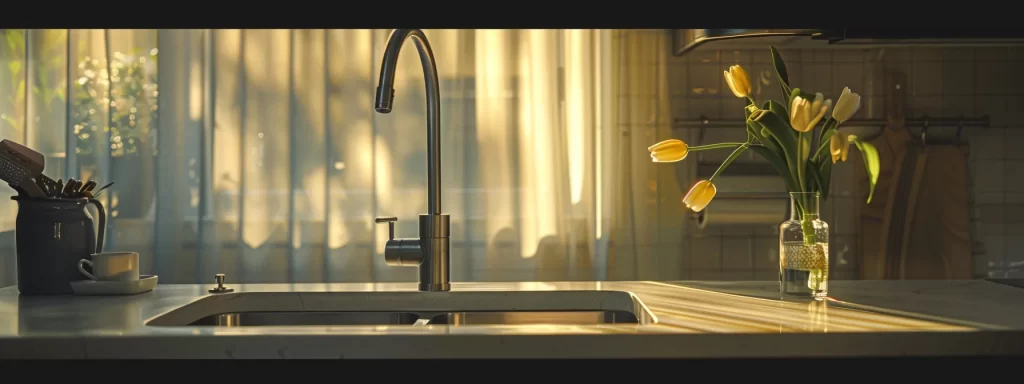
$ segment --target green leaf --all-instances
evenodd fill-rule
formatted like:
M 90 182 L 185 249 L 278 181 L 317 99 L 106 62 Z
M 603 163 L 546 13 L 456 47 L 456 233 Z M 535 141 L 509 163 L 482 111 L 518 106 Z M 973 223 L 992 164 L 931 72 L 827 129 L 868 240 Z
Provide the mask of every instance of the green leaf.
M 8 64 L 9 69 L 12 77 L 18 75 L 21 69 L 22 64 L 20 60 L 11 60 Z
M 796 148 L 797 136 L 797 132 L 790 124 L 790 115 L 786 114 L 785 106 L 774 100 L 767 100 L 764 105 L 764 110 L 770 111 L 759 121 L 767 123 L 765 127 L 772 126 L 768 129 L 776 136 L 780 143 L 788 144 L 782 140 L 793 142 L 792 148 Z M 791 152 L 791 154 L 796 154 L 796 152 Z
M 810 175 L 809 180 L 808 191 L 821 191 L 825 189 L 826 185 L 825 180 L 820 172 L 820 169 L 817 163 L 813 161 L 808 161 L 806 167 L 806 173 Z
M 755 136 L 761 141 L 763 147 L 775 154 L 782 163 L 783 166 L 788 167 L 786 161 L 786 155 L 777 140 L 773 137 L 768 129 L 763 127 L 755 121 L 747 121 L 747 126 L 748 132 L 755 132 Z M 788 168 L 783 169 L 788 170 Z
M 821 176 L 818 172 L 817 164 L 814 164 L 814 162 L 807 162 L 807 164 L 804 168 L 804 173 L 807 174 L 807 191 L 816 191 L 821 190 Z
M 763 128 L 768 130 L 771 135 L 779 144 L 785 154 L 788 164 L 795 164 L 797 151 L 796 144 L 796 133 L 789 124 L 787 119 L 780 117 L 778 108 L 781 106 L 776 102 L 766 103 L 766 109 L 768 109 L 757 123 Z
M 756 138 L 760 141 L 765 141 L 765 138 L 759 133 L 760 128 L 754 121 L 748 120 L 746 122 L 746 130 L 749 136 Z
M 778 50 L 775 46 L 770 46 L 770 49 L 774 66 L 777 74 L 780 80 L 784 83 L 788 85 L 789 83 L 788 72 L 783 58 Z
M 756 122 L 770 133 L 782 146 L 788 155 L 796 156 L 796 132 L 789 126 L 788 122 L 783 121 L 774 111 L 769 111 L 764 113 L 761 119 Z
M 48 71 L 44 70 L 35 72 L 38 84 L 38 86 L 45 88 L 49 88 L 49 76 Z
M 869 194 L 867 199 L 867 203 L 871 202 L 880 171 L 880 162 L 877 149 L 871 144 L 860 140 L 854 135 L 849 135 L 848 137 L 850 141 L 854 143 L 862 155 L 869 178 Z
M 3 114 L 4 115 L 0 115 L 1 118 L 2 116 L 3 121 L 5 121 L 11 125 L 11 127 L 16 129 L 20 128 L 20 126 L 17 121 L 14 117 L 9 115 Z
M 788 122 L 789 118 L 788 116 L 787 107 L 778 102 L 774 100 L 767 100 L 763 105 L 762 109 L 770 110 L 778 114 L 784 118 Z
M 825 120 L 819 133 L 818 142 L 819 147 L 823 142 L 824 144 L 831 135 L 827 133 L 832 130 L 834 130 L 838 122 L 828 115 Z M 828 134 L 829 137 L 825 137 Z
M 8 29 L 5 33 L 6 40 L 11 51 L 11 54 L 15 57 L 19 57 L 18 54 L 23 54 L 25 41 L 24 36 L 24 30 Z
M 810 159 L 809 156 L 812 136 L 812 132 L 802 132 L 797 134 L 797 159 L 798 179 L 803 187 L 810 189 L 812 185 L 812 180 L 806 175 L 806 171 Z
M 765 140 L 763 143 L 765 147 L 777 154 L 783 161 L 788 167 L 788 164 L 785 152 L 781 147 L 781 146 L 778 142 L 766 129 L 762 129 L 762 133 L 764 134 Z
M 812 157 L 813 160 L 819 161 L 830 158 L 830 140 L 833 135 L 835 131 L 831 131 L 826 133 L 822 139 L 823 140 L 816 151 Z
M 775 152 L 764 146 L 751 146 L 750 149 L 768 161 L 783 180 L 786 186 L 789 191 L 798 191 L 796 184 L 792 177 L 789 169 L 784 160 L 783 156 Z
M 799 88 L 793 88 L 790 93 L 787 94 L 789 98 L 789 102 L 787 103 L 787 107 L 791 105 L 791 103 L 792 99 L 803 94 L 802 90 Z
M 15 95 L 15 97 L 19 100 L 23 99 L 25 96 L 25 80 L 21 79 L 19 82 Z
M 820 161 L 829 153 L 830 143 L 830 139 L 837 131 L 837 121 L 829 117 L 819 134 L 818 147 L 813 156 L 814 160 Z
M 819 162 L 819 172 L 822 178 L 823 182 L 821 192 L 821 196 L 823 200 L 827 199 L 829 194 L 830 188 L 830 177 L 832 166 L 833 165 L 829 158 Z
M 789 83 L 788 72 L 785 63 L 778 50 L 774 46 L 770 46 L 773 64 L 778 78 L 783 95 L 789 95 L 791 91 L 791 87 Z

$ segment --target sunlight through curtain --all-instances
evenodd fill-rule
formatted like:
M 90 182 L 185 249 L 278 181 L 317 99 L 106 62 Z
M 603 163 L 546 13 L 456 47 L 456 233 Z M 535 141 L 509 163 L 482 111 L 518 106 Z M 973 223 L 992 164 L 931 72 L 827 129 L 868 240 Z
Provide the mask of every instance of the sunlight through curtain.
M 236 282 L 416 281 L 416 269 L 385 266 L 382 254 L 388 228 L 374 225 L 374 216 L 397 216 L 396 237 L 417 237 L 417 215 L 426 211 L 425 89 L 417 55 L 409 46 L 399 59 L 393 113 L 375 114 L 372 103 L 388 30 L 5 30 L 0 52 L 0 137 L 22 142 L 45 155 L 47 176 L 117 182 L 101 197 L 109 216 L 106 249 L 139 251 L 143 273 L 159 274 L 162 283 L 209 282 L 215 273 L 226 273 Z M 561 30 L 428 30 L 441 81 L 443 209 L 452 219 L 452 281 L 497 281 L 634 279 L 679 273 L 680 210 L 674 172 L 647 162 L 646 145 L 668 134 L 665 31 Z M 14 201 L 0 199 L 0 286 L 15 284 Z

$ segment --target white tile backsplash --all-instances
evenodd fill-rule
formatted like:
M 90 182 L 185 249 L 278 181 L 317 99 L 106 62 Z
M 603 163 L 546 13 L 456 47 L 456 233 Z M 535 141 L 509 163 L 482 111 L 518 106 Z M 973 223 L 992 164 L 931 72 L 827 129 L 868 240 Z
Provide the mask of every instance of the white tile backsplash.
M 940 93 L 944 95 L 956 95 L 973 96 L 975 93 L 976 80 L 975 82 L 975 63 L 971 62 L 947 62 L 942 64 L 942 70 L 943 78 Z
M 909 90 L 909 94 L 914 97 L 913 100 L 917 100 L 918 97 L 939 95 L 943 94 L 943 62 L 921 61 L 915 60 L 911 73 L 907 74 L 910 81 Z
M 728 67 L 716 63 L 714 64 L 702 64 L 692 65 L 687 68 L 689 95 L 695 97 L 710 97 L 717 98 L 717 94 L 723 91 L 724 81 L 724 70 Z
M 940 48 L 943 62 L 973 62 L 975 59 L 976 48 L 970 47 L 944 47 Z
M 980 61 L 975 63 L 974 80 L 975 89 L 978 95 L 1006 95 L 1011 91 L 1009 82 L 1007 82 L 1007 76 L 1009 73 L 1010 67 L 1009 63 L 1002 61 Z
M 1003 129 L 999 128 L 989 128 L 989 130 L 979 132 L 971 137 L 971 156 L 979 160 L 991 160 L 1004 159 L 1007 155 L 1005 151 L 1006 143 L 1006 136 Z
M 943 57 L 941 48 L 933 47 L 915 47 L 911 49 L 911 60 L 916 61 L 926 61 L 937 62 L 942 61 Z
M 907 107 L 914 111 L 914 117 L 923 117 L 925 116 L 935 118 L 945 115 L 946 106 L 944 104 L 942 95 L 931 95 L 929 96 L 911 96 L 907 102 Z
M 1005 132 L 1006 138 L 1005 142 L 1007 146 L 1006 157 L 1008 159 L 1024 159 L 1024 122 L 1016 121 L 1014 125 L 1010 125 Z M 1017 110 L 1024 109 L 1024 104 L 1011 104 L 1014 106 L 1008 110 L 1007 115 Z M 1020 100 L 1024 103 L 1024 98 Z
M 844 86 L 862 94 L 862 107 L 856 118 L 883 118 L 885 111 L 883 92 L 885 71 L 902 70 L 907 74 L 907 118 L 988 115 L 992 123 L 988 129 L 966 128 L 964 138 L 969 142 L 976 236 L 975 274 L 1024 278 L 1021 267 L 1010 267 L 1010 260 L 1024 261 L 1024 178 L 1018 175 L 1024 168 L 1024 124 L 1015 117 L 1024 105 L 1024 71 L 1017 70 L 1024 64 L 1024 48 L 989 47 L 849 48 L 831 49 L 782 49 L 793 85 L 824 94 L 835 101 Z M 755 94 L 759 100 L 780 96 L 768 49 L 716 51 L 706 48 L 679 58 L 672 58 L 669 76 L 673 118 L 695 119 L 702 115 L 715 119 L 741 120 L 743 101 L 733 97 L 721 74 L 731 64 L 741 63 L 752 76 Z M 750 279 L 772 280 L 777 278 L 778 248 L 777 227 L 765 225 L 756 227 L 718 228 L 701 232 L 691 231 L 689 254 L 683 265 L 685 275 L 695 279 L 735 280 Z M 851 153 L 850 162 L 833 167 L 832 197 L 823 204 L 823 213 L 832 228 L 831 257 L 833 279 L 858 278 L 859 241 L 857 207 L 864 207 L 863 197 L 858 195 L 861 158 Z M 705 142 L 743 140 L 742 127 L 732 130 L 705 130 Z M 728 151 L 706 154 L 701 161 L 723 160 Z M 955 132 L 955 127 L 930 130 L 933 137 Z M 683 131 L 695 140 L 697 128 Z M 692 179 L 679 181 L 688 186 Z
M 837 100 L 844 87 L 849 87 L 853 89 L 861 90 L 865 89 L 865 78 L 864 74 L 865 70 L 864 65 L 860 63 L 838 63 L 834 65 L 835 69 L 834 84 L 827 89 L 827 96 L 833 99 L 833 103 Z
M 719 269 L 722 250 L 722 241 L 719 236 L 706 238 L 696 238 L 691 241 L 690 260 L 690 268 L 695 269 Z
M 1021 174 L 1024 169 L 1024 160 L 1007 160 L 1005 164 L 1005 186 L 1007 192 L 1013 192 L 1024 193 L 1024 175 Z
M 975 182 L 975 192 L 1000 192 L 1006 190 L 1006 179 L 1004 169 L 1004 162 L 1000 160 L 989 162 L 975 162 L 975 168 L 974 172 Z
M 756 237 L 754 240 L 754 258 L 754 269 L 773 269 L 777 270 L 779 266 L 779 241 L 777 237 Z
M 728 237 L 723 237 L 722 246 L 722 267 L 728 269 L 742 269 L 749 270 L 753 269 L 753 250 L 755 239 L 753 236 L 730 236 Z
M 1009 58 L 1009 48 L 1005 47 L 982 47 L 980 48 L 976 48 L 975 53 L 975 58 L 976 62 L 988 62 L 992 61 L 1005 63 Z

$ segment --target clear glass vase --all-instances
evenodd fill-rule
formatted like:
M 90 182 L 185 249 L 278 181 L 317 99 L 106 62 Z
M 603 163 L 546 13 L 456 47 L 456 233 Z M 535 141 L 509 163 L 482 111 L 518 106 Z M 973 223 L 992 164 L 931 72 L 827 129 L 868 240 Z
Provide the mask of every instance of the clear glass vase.
M 828 258 L 829 233 L 828 224 L 819 219 L 819 192 L 790 192 L 790 218 L 781 224 L 779 233 L 780 241 L 780 293 L 785 296 L 798 296 L 820 300 L 828 296 L 829 263 Z

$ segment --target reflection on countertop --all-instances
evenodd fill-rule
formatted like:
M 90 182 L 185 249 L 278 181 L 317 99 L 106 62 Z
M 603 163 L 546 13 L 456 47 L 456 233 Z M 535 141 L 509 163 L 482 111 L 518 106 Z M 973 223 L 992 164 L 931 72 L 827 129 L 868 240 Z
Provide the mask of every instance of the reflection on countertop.
M 944 344 L 948 353 L 1005 353 L 989 344 L 993 333 L 1002 337 L 1000 346 L 1020 353 L 1024 343 L 1009 343 L 1006 337 L 1024 337 L 1024 290 L 986 281 L 838 281 L 829 289 L 835 298 L 825 302 L 773 298 L 772 282 L 515 282 L 453 283 L 453 291 L 619 290 L 633 292 L 657 318 L 657 323 L 641 324 L 547 325 L 433 325 L 417 327 L 398 325 L 220 327 L 204 326 L 161 327 L 145 325 L 148 320 L 208 296 L 211 285 L 160 285 L 152 292 L 126 297 L 20 297 L 15 286 L 0 289 L 0 357 L 37 353 L 42 357 L 243 357 L 263 353 L 283 357 L 277 351 L 287 348 L 287 357 L 305 356 L 316 357 L 339 353 L 351 357 L 397 357 L 417 354 L 405 350 L 411 345 L 434 350 L 432 357 L 514 356 L 603 357 L 657 356 L 813 355 L 883 353 L 913 354 L 915 340 L 928 340 L 926 354 L 941 353 Z M 416 283 L 334 283 L 330 284 L 236 284 L 234 295 L 256 292 L 295 292 L 299 303 L 304 292 L 376 292 L 415 291 Z M 359 348 L 329 340 L 348 337 L 360 338 Z M 229 338 L 234 352 L 218 349 L 227 334 L 243 338 Z M 526 336 L 533 344 L 512 342 L 511 336 Z M 380 347 L 375 349 L 365 336 L 379 337 Z M 588 347 L 596 336 L 607 348 Z M 783 346 L 799 339 L 810 343 Z M 240 349 L 244 341 L 252 348 Z

